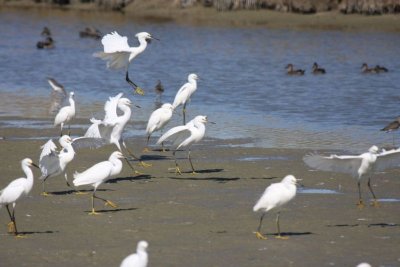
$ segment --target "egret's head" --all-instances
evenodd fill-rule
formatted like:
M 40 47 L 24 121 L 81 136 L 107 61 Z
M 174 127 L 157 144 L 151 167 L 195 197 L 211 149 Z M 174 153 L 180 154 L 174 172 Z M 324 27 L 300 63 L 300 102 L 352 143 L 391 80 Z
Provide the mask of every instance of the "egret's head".
M 124 156 L 120 151 L 117 151 L 113 152 L 110 156 L 110 158 L 124 158 Z
M 198 75 L 193 73 L 188 75 L 188 80 L 199 80 L 199 77 L 197 76 Z
M 208 119 L 207 121 L 207 116 L 199 115 L 200 116 L 196 116 L 194 120 L 201 123 L 207 123 Z
M 376 154 L 380 151 L 379 150 L 377 146 L 373 145 L 374 146 L 370 147 L 368 151 L 371 153 Z
M 118 106 L 122 105 L 123 106 L 131 106 L 132 103 L 131 102 L 128 98 L 120 98 L 118 102 Z
M 70 136 L 66 135 L 64 135 L 60 137 L 59 142 L 60 144 L 67 143 L 67 144 L 72 143 L 72 138 L 71 140 Z
M 174 110 L 174 109 L 173 105 L 169 103 L 166 103 L 162 105 L 161 108 L 166 109 Z
M 137 251 L 146 251 L 148 247 L 148 242 L 146 241 L 141 240 L 143 241 L 138 242 L 137 247 Z
M 154 40 L 158 40 L 158 39 L 154 37 L 149 33 L 145 32 L 141 32 L 139 33 L 138 33 L 134 36 L 137 37 L 140 41 L 140 39 L 145 40 L 149 43 L 151 43 L 151 40 L 156 39 Z
M 73 98 L 75 94 L 74 94 L 73 90 L 71 93 L 70 91 L 70 97 Z
M 37 168 L 40 168 L 34 163 L 33 162 L 30 158 L 26 158 L 21 161 L 21 165 L 26 166 L 33 166 Z
M 299 184 L 297 182 L 301 179 L 297 179 L 292 175 L 288 175 L 284 177 L 282 181 L 282 183 L 286 183 L 295 185 Z

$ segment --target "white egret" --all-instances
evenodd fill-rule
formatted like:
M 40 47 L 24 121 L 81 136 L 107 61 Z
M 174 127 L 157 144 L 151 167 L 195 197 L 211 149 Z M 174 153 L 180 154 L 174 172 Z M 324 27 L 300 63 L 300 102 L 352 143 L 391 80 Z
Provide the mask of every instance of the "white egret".
M 284 205 L 290 201 L 295 197 L 296 193 L 296 187 L 298 179 L 297 179 L 292 175 L 288 175 L 283 178 L 281 182 L 272 184 L 266 188 L 262 196 L 257 202 L 253 208 L 253 211 L 256 212 L 260 210 L 263 212 L 260 218 L 259 225 L 257 229 L 256 236 L 259 239 L 267 239 L 261 232 L 262 221 L 266 213 L 270 210 L 275 208 L 279 208 Z M 280 211 L 277 212 L 276 222 L 278 234 L 275 238 L 285 239 L 289 238 L 281 236 L 279 221 Z
M 159 108 L 152 112 L 152 114 L 150 115 L 146 129 L 146 133 L 148 134 L 147 139 L 146 148 L 147 148 L 151 134 L 156 131 L 161 130 L 170 120 L 172 116 L 174 110 L 173 106 L 169 103 L 165 103 Z M 149 149 L 145 149 L 145 151 L 147 150 Z
M 81 173 L 75 172 L 73 182 L 75 186 L 90 185 L 94 187 L 91 199 L 92 211 L 88 214 L 93 215 L 98 214 L 94 208 L 94 198 L 104 201 L 106 205 L 109 205 L 115 208 L 118 206 L 116 204 L 108 200 L 99 197 L 95 195 L 98 186 L 103 183 L 110 178 L 116 176 L 121 172 L 122 168 L 122 161 L 119 159 L 124 158 L 122 153 L 118 151 L 114 151 L 110 156 L 108 160 L 98 163 Z
M 141 32 L 134 35 L 138 38 L 139 46 L 135 47 L 130 47 L 128 43 L 128 37 L 120 35 L 115 31 L 110 34 L 106 34 L 101 41 L 104 47 L 104 52 L 98 52 L 93 55 L 107 61 L 107 67 L 111 69 L 118 69 L 125 68 L 126 72 L 126 81 L 132 86 L 136 93 L 143 95 L 144 91 L 133 82 L 129 77 L 129 66 L 132 60 L 146 49 L 147 43 L 154 39 L 159 40 L 150 34 L 146 32 Z
M 65 123 L 68 123 L 68 135 L 70 135 L 70 124 L 71 120 L 75 117 L 75 109 L 74 92 L 70 92 L 69 101 L 70 105 L 62 107 L 59 111 L 55 117 L 54 124 L 54 126 L 60 125 L 61 129 L 61 130 L 60 136 L 64 135 L 62 133 L 63 127 Z
M 360 185 L 361 179 L 364 175 L 368 175 L 368 187 L 374 199 L 373 204 L 374 206 L 378 206 L 377 199 L 370 184 L 372 172 L 377 172 L 392 168 L 399 167 L 400 161 L 400 149 L 386 151 L 379 153 L 378 151 L 378 147 L 375 145 L 369 148 L 368 152 L 358 155 L 331 155 L 327 157 L 316 154 L 307 155 L 303 157 L 304 162 L 310 167 L 318 170 L 336 172 L 350 174 L 357 179 L 358 190 L 359 194 L 359 200 L 357 204 L 360 208 L 365 207 L 362 199 Z
M 48 82 L 52 88 L 53 89 L 51 93 L 51 104 L 49 109 L 49 113 L 55 113 L 59 111 L 67 97 L 67 93 L 63 85 L 62 85 L 52 78 L 47 78 Z
M 8 232 L 14 232 L 15 235 L 18 236 L 18 232 L 15 217 L 15 210 L 16 202 L 22 197 L 27 195 L 31 190 L 33 186 L 33 182 L 34 178 L 32 170 L 31 171 L 30 166 L 39 167 L 33 163 L 31 159 L 27 158 L 21 161 L 21 165 L 22 169 L 26 176 L 25 178 L 20 178 L 16 179 L 9 184 L 4 189 L 0 191 L 0 206 L 5 205 L 11 221 L 8 225 Z M 12 204 L 12 212 L 10 212 L 9 205 Z
M 182 174 L 175 155 L 177 150 L 180 148 L 187 148 L 188 152 L 188 159 L 190 163 L 192 170 L 193 174 L 196 173 L 193 166 L 190 155 L 190 148 L 193 143 L 197 143 L 204 137 L 205 133 L 205 123 L 207 123 L 207 116 L 197 116 L 186 124 L 182 126 L 177 126 L 170 129 L 165 133 L 161 136 L 157 142 L 157 144 L 160 144 L 166 140 L 171 138 L 175 138 L 174 144 L 177 146 L 173 153 L 174 158 L 175 162 L 175 166 L 176 173 Z
M 140 241 L 139 243 L 138 241 L 136 253 L 130 255 L 125 258 L 121 263 L 120 267 L 146 267 L 148 263 L 148 253 L 147 255 L 148 242 L 144 241 Z
M 186 108 L 187 102 L 189 102 L 192 95 L 197 89 L 197 80 L 199 79 L 197 75 L 193 73 L 188 75 L 188 82 L 183 85 L 178 91 L 176 94 L 175 98 L 172 105 L 173 105 L 174 109 L 176 109 L 179 105 L 183 105 L 183 124 L 186 124 L 186 117 L 185 119 L 186 113 Z
M 58 140 L 62 148 L 60 151 L 57 151 L 57 147 L 51 139 L 42 146 L 42 150 L 39 161 L 39 166 L 43 175 L 38 179 L 42 180 L 43 188 L 42 195 L 47 196 L 50 194 L 45 191 L 45 183 L 47 179 L 51 177 L 55 177 L 59 175 L 64 174 L 67 186 L 71 187 L 68 181 L 66 170 L 67 165 L 74 159 L 75 151 L 72 145 L 72 139 L 68 135 L 64 135 Z
M 125 143 L 122 136 L 123 131 L 131 116 L 131 101 L 126 98 L 122 98 L 122 92 L 114 97 L 110 97 L 106 103 L 104 107 L 105 112 L 105 116 L 103 120 L 97 120 L 93 118 L 91 119 L 92 125 L 89 127 L 84 136 L 86 138 L 95 138 L 98 144 L 98 140 L 103 140 L 103 145 L 108 144 L 113 144 L 117 146 L 118 150 L 122 152 L 122 147 L 133 157 L 138 160 L 140 159 L 134 155 L 128 148 Z M 117 109 L 121 110 L 123 114 L 119 117 L 117 113 Z M 150 165 L 141 161 L 140 160 L 140 164 L 145 167 Z M 132 169 L 134 169 L 127 159 L 126 160 L 127 162 Z

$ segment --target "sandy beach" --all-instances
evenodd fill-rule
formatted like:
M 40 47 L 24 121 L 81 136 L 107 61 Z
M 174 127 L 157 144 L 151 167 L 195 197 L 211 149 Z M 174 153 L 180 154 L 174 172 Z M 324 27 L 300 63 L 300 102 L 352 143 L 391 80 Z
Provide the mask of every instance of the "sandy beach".
M 27 198 L 17 204 L 16 215 L 19 230 L 24 234 L 24 238 L 17 238 L 7 233 L 8 216 L 5 208 L 0 209 L 0 257 L 2 266 L 118 266 L 124 257 L 134 252 L 138 241 L 146 239 L 149 243 L 149 266 L 353 266 L 365 260 L 375 266 L 400 266 L 398 249 L 400 243 L 399 204 L 389 199 L 400 199 L 398 171 L 379 173 L 373 177 L 373 187 L 379 199 L 385 199 L 378 208 L 367 206 L 361 210 L 356 207 L 357 197 L 356 181 L 346 175 L 311 171 L 302 161 L 302 156 L 311 151 L 288 149 L 262 149 L 236 146 L 238 140 L 205 140 L 193 148 L 192 156 L 194 165 L 198 173 L 194 175 L 189 172 L 190 167 L 183 152 L 177 154 L 184 173 L 179 177 L 171 169 L 174 165 L 171 152 L 159 152 L 155 146 L 153 151 L 142 155 L 144 161 L 153 165 L 147 169 L 134 164 L 143 175 L 137 175 L 125 164 L 122 173 L 99 188 L 98 195 L 118 203 L 118 208 L 107 207 L 96 201 L 95 206 L 102 214 L 97 216 L 88 215 L 90 208 L 90 195 L 77 195 L 66 186 L 63 177 L 48 179 L 47 188 L 54 195 L 47 197 L 41 196 L 41 183 L 37 179 L 40 175 L 39 170 L 34 170 L 35 178 L 34 188 Z M 0 188 L 5 187 L 11 180 L 22 176 L 20 160 L 30 156 L 37 163 L 40 146 L 46 141 L 29 138 L 50 135 L 55 129 L 32 130 L 21 128 L 0 128 L 0 136 L 5 137 L 0 143 L 1 177 Z M 275 213 L 271 212 L 265 217 L 262 232 L 268 236 L 268 240 L 258 240 L 254 234 L 259 221 L 259 214 L 253 213 L 252 207 L 267 185 L 278 181 L 287 174 L 292 174 L 301 179 L 304 187 L 292 202 L 283 209 L 281 215 L 281 228 L 288 240 L 276 240 Z M 113 150 L 112 145 L 95 150 L 85 149 L 78 151 L 76 158 L 69 166 L 69 172 L 82 171 L 95 163 L 106 159 Z M 127 140 L 128 146 L 140 154 L 146 137 Z M 308 189 L 321 189 L 334 190 L 337 194 L 320 194 L 306 193 Z M 370 197 L 365 181 L 362 188 L 366 201 Z M 91 187 L 80 187 L 82 191 L 90 193 Z M 82 134 L 81 130 L 73 129 L 75 134 Z

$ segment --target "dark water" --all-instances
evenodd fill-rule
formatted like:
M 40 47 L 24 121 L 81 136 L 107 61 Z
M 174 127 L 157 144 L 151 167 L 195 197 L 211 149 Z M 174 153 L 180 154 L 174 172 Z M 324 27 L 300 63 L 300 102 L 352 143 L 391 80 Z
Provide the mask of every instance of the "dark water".
M 50 118 L 47 112 L 50 89 L 45 77 L 54 77 L 69 90 L 75 90 L 79 117 L 102 116 L 102 105 L 109 96 L 122 92 L 143 108 L 134 110 L 131 121 L 146 121 L 153 109 L 156 96 L 153 88 L 159 79 L 166 88 L 161 100 L 171 103 L 176 92 L 191 72 L 197 73 L 201 80 L 188 108 L 189 118 L 202 113 L 218 124 L 208 126 L 208 136 L 225 139 L 236 138 L 253 139 L 249 146 L 303 148 L 317 149 L 322 148 L 363 151 L 373 144 L 381 145 L 392 143 L 392 136 L 378 130 L 399 115 L 400 91 L 400 34 L 375 32 L 304 31 L 183 26 L 172 24 L 147 24 L 135 22 L 123 16 L 61 12 L 50 13 L 33 11 L 0 11 L 0 116 L 14 115 L 31 118 Z M 147 31 L 159 38 L 161 42 L 154 42 L 131 64 L 130 73 L 134 80 L 148 92 L 144 97 L 133 96 L 122 71 L 107 71 L 105 62 L 91 56 L 95 52 L 103 49 L 100 41 L 79 38 L 78 32 L 91 24 L 106 33 L 116 30 L 121 34 L 128 36 L 131 46 L 137 45 L 134 36 L 136 32 Z M 40 32 L 45 25 L 50 28 L 56 41 L 56 49 L 44 51 L 36 49 L 35 44 L 41 39 Z M 384 65 L 391 72 L 378 75 L 362 75 L 359 68 L 363 62 Z M 290 77 L 285 74 L 284 66 L 289 63 L 307 70 L 304 77 Z M 311 75 L 311 65 L 315 60 L 329 72 L 322 76 Z M 177 114 L 169 126 L 175 126 L 182 120 Z M 144 129 L 137 129 L 127 135 L 144 135 Z

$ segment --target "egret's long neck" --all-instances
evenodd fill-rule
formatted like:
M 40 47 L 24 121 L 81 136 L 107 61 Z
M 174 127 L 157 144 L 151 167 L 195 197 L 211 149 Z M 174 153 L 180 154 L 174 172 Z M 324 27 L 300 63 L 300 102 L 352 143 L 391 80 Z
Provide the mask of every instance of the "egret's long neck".
M 66 165 L 74 159 L 75 152 L 71 143 L 67 143 L 64 150 L 63 151 L 62 156 L 64 160 L 63 162 L 65 165 L 64 167 L 63 165 L 64 169 Z
M 124 106 L 119 106 L 119 108 L 123 113 L 124 114 L 119 117 L 124 124 L 125 125 L 129 120 L 131 116 L 131 111 L 130 107 L 123 105 Z
M 138 48 L 142 51 L 147 47 L 147 42 L 145 38 L 139 38 L 138 41 L 139 39 L 139 44 Z
M 189 78 L 188 81 L 188 82 L 194 86 L 194 88 L 197 88 L 197 81 L 194 79 L 193 78 Z
M 25 165 L 22 165 L 23 172 L 25 173 L 26 177 L 26 178 L 28 182 L 24 190 L 26 195 L 27 195 L 32 188 L 33 184 L 33 173 L 29 166 Z
M 111 174 L 111 176 L 117 175 L 121 172 L 122 168 L 122 162 L 119 158 L 115 158 L 113 157 L 108 160 L 113 164 L 113 168 Z
M 75 102 L 72 96 L 70 96 L 69 101 L 70 105 L 74 110 L 75 108 Z

